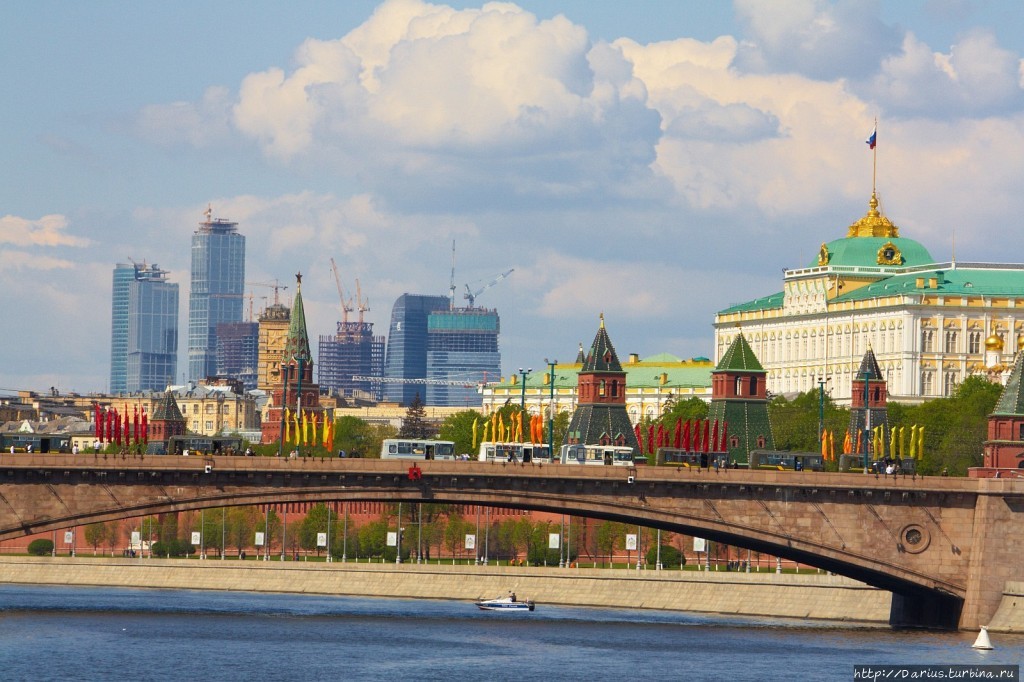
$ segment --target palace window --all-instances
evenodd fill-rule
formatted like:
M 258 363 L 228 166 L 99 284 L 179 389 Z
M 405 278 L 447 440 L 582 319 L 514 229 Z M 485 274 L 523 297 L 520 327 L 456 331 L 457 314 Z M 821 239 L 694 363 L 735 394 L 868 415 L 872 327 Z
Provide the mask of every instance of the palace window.
M 969 332 L 968 339 L 968 353 L 977 354 L 981 352 L 981 342 L 982 334 L 978 331 Z
M 945 333 L 945 353 L 954 353 L 958 351 L 958 332 L 954 330 L 947 330 Z
M 922 352 L 934 352 L 934 330 L 924 329 L 922 332 L 921 348 Z
M 933 377 L 934 373 L 930 371 L 923 371 L 921 375 L 921 395 L 933 395 Z
M 736 377 L 735 382 L 735 396 L 743 396 L 742 387 L 742 377 Z
M 943 396 L 950 396 L 955 393 L 958 382 L 957 380 L 958 376 L 956 372 L 945 372 L 943 379 Z

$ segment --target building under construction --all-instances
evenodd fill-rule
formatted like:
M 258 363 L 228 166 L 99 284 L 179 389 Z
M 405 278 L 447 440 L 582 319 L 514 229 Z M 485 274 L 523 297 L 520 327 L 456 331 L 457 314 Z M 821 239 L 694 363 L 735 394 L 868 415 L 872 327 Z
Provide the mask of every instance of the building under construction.
M 333 335 L 320 335 L 319 343 L 318 383 L 322 391 L 348 398 L 364 398 L 378 402 L 382 397 L 381 384 L 364 380 L 356 380 L 352 377 L 378 377 L 382 375 L 384 366 L 385 340 L 383 336 L 373 336 L 373 323 L 340 321 L 337 325 L 337 332 Z
M 216 366 L 217 376 L 238 380 L 243 384 L 245 392 L 257 388 L 257 380 L 259 325 L 255 322 L 239 322 L 237 323 L 221 323 L 216 326 Z

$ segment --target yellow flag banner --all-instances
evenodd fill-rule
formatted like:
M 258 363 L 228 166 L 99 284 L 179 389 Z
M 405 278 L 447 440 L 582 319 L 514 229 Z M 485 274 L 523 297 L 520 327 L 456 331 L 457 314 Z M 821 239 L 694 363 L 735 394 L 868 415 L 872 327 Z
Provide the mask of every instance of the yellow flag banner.
M 478 426 L 479 419 L 474 417 L 474 421 L 472 425 L 472 445 L 471 449 L 475 451 L 477 446 Z
M 285 407 L 284 424 L 284 428 L 285 430 L 283 442 L 288 442 L 290 439 L 290 410 Z
M 924 431 L 924 426 L 920 425 L 918 428 L 916 456 L 917 460 L 923 459 Z
M 298 446 L 300 439 L 300 431 L 299 410 L 293 412 L 293 444 Z
M 823 430 L 821 434 L 820 448 L 823 460 L 828 461 L 828 435 L 826 430 Z
M 851 435 L 848 428 L 844 436 L 843 445 L 843 454 L 850 454 L 852 451 L 852 442 Z
M 829 432 L 828 441 L 829 441 L 828 446 L 830 458 L 830 461 L 836 461 L 836 453 L 834 437 L 834 430 Z
M 324 446 L 327 447 L 330 441 L 330 433 L 332 426 L 332 422 L 328 419 L 325 414 L 324 422 L 322 432 L 322 441 Z

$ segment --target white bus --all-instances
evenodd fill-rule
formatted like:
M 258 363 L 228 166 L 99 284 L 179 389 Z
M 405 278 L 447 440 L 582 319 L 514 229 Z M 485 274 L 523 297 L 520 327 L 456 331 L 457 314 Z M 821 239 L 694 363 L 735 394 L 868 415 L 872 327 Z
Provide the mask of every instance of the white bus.
M 634 448 L 627 446 L 596 445 L 592 444 L 568 444 L 562 446 L 560 452 L 560 463 L 566 464 L 603 465 L 635 466 Z
M 454 442 L 435 440 L 394 438 L 396 439 L 385 439 L 382 444 L 380 459 L 437 460 L 455 460 L 455 449 Z
M 478 457 L 479 461 L 501 461 L 505 462 L 512 461 L 528 463 L 551 463 L 551 457 L 550 450 L 547 444 L 529 443 L 504 443 L 482 442 L 479 449 Z

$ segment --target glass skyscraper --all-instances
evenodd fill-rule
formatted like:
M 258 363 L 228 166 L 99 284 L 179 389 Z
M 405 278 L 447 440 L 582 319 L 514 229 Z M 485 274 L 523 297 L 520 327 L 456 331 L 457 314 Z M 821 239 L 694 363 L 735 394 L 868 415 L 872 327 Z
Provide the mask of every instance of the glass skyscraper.
M 176 372 L 179 294 L 179 284 L 166 281 L 167 272 L 155 265 L 139 264 L 117 264 L 113 273 L 110 393 L 127 393 L 151 390 L 155 391 L 164 390 L 173 380 Z
M 393 307 L 387 343 L 384 371 L 384 378 L 401 379 L 427 379 L 428 317 L 431 312 L 449 310 L 450 304 L 448 297 L 404 294 L 396 300 Z M 418 393 L 422 401 L 426 402 L 425 384 L 384 382 L 384 400 L 409 405 Z
M 384 382 L 384 399 L 408 405 L 418 393 L 424 404 L 434 406 L 480 406 L 482 398 L 476 387 L 480 383 L 500 380 L 500 354 L 498 344 L 500 321 L 497 311 L 477 307 L 453 308 L 448 297 L 404 294 L 394 304 L 387 344 L 384 378 L 407 380 L 406 382 Z M 414 380 L 433 380 L 439 383 L 418 382 Z
M 208 208 L 205 222 L 200 223 L 192 238 L 192 252 L 188 351 L 189 379 L 196 382 L 217 374 L 217 354 L 216 329 L 218 324 L 242 322 L 245 272 L 245 237 L 237 232 L 237 223 L 219 219 L 213 220 Z
M 462 406 L 471 407 L 481 405 L 482 397 L 477 388 L 478 383 L 499 381 L 501 373 L 498 340 L 500 321 L 497 311 L 474 307 L 432 312 L 428 318 L 427 379 L 447 380 L 447 384 L 427 384 L 425 404 L 436 406 Z

